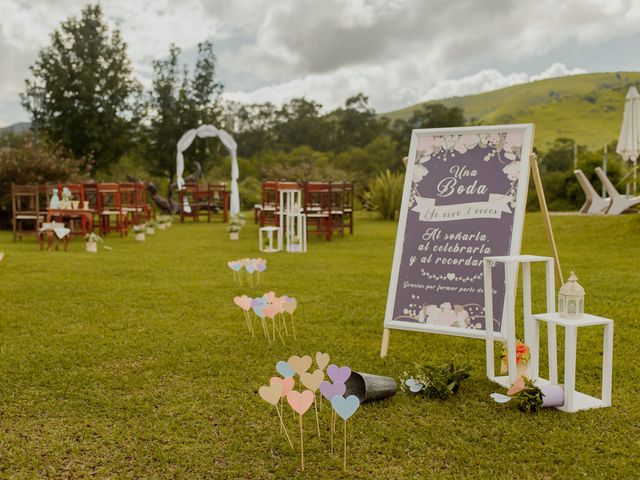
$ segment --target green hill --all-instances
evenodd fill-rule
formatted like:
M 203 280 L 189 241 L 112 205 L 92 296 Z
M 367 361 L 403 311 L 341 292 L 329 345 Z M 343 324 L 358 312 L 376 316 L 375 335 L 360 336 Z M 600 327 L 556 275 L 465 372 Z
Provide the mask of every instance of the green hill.
M 567 137 L 575 139 L 580 145 L 586 145 L 591 149 L 599 149 L 605 144 L 617 139 L 621 125 L 624 107 L 624 98 L 629 86 L 640 84 L 640 72 L 620 72 L 586 74 L 542 80 L 479 94 L 433 101 L 424 103 L 442 103 L 449 107 L 456 106 L 462 108 L 468 121 L 475 123 L 494 124 L 527 123 L 536 123 L 535 143 L 538 148 L 545 149 L 556 137 Z M 388 118 L 408 118 L 415 109 L 419 108 L 422 104 L 418 104 L 411 107 L 384 114 Z

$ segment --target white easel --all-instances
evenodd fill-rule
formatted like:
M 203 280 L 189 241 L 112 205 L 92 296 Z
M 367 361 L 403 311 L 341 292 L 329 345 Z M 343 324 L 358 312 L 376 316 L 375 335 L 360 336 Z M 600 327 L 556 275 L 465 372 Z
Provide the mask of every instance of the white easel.
M 298 252 L 303 253 L 307 251 L 307 239 L 306 216 L 302 211 L 302 191 L 295 189 L 284 189 L 279 191 L 279 224 L 278 239 L 280 244 L 284 236 L 285 251 L 290 252 Z M 300 248 L 294 247 L 294 237 L 298 238 Z
M 544 262 L 546 266 L 545 274 L 546 280 L 546 307 L 548 312 L 555 312 L 554 260 L 550 257 L 527 255 L 505 256 L 485 257 L 483 261 L 484 275 L 486 363 L 487 378 L 507 388 L 511 386 L 517 378 L 516 354 L 515 295 L 518 266 L 522 264 L 523 315 L 524 323 L 524 342 L 531 348 L 530 374 L 532 379 L 538 378 L 538 355 L 539 349 L 536 323 L 532 315 L 531 300 L 531 263 Z M 493 322 L 493 300 L 492 269 L 498 262 L 505 265 L 505 282 L 508 287 L 505 296 L 505 308 L 503 316 L 502 334 L 494 335 Z M 507 342 L 508 376 L 495 376 L 494 344 L 496 340 Z M 549 366 L 551 372 L 557 370 L 556 352 L 554 347 L 553 352 L 549 351 Z M 548 324 L 548 331 L 549 343 L 555 345 L 556 332 L 555 328 Z

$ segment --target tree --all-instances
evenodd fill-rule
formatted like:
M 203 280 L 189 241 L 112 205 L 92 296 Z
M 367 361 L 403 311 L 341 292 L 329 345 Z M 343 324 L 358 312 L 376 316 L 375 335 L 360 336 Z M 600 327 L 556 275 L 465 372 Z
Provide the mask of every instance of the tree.
M 317 151 L 328 151 L 331 144 L 332 134 L 332 125 L 325 117 L 319 116 L 322 105 L 314 101 L 303 98 L 294 98 L 288 103 L 283 105 L 276 113 L 276 123 L 274 130 L 279 148 L 288 152 L 297 147 L 306 145 Z
M 397 141 L 400 148 L 399 155 L 406 155 L 409 149 L 411 133 L 412 129 L 453 127 L 465 125 L 464 111 L 458 107 L 448 107 L 440 103 L 424 103 L 421 108 L 414 110 L 408 120 L 398 119 L 394 120 L 391 126 L 394 138 Z
M 72 17 L 62 22 L 60 26 L 51 36 L 51 45 L 41 50 L 34 65 L 30 68 L 33 78 L 25 81 L 26 91 L 21 96 L 23 106 L 33 115 L 39 114 L 45 134 L 72 152 L 74 156 L 94 162 L 84 164 L 84 170 L 100 169 L 106 167 L 120 157 L 131 145 L 137 120 L 134 98 L 141 88 L 134 78 L 126 50 L 126 45 L 116 28 L 110 35 L 99 4 L 86 6 L 82 11 L 80 18 Z M 46 93 L 41 112 L 33 112 L 29 96 L 36 85 L 42 86 Z
M 385 120 L 382 120 L 377 117 L 374 109 L 370 108 L 368 104 L 368 97 L 361 93 L 346 99 L 344 108 L 339 108 L 330 113 L 328 116 L 336 121 L 336 129 L 333 150 L 337 152 L 344 151 L 351 147 L 364 147 L 380 135 L 387 127 Z
M 148 109 L 150 113 L 150 120 L 148 158 L 148 167 L 152 174 L 166 176 L 172 179 L 175 172 L 175 155 L 177 142 L 186 131 L 204 123 L 217 124 L 222 115 L 219 100 L 223 87 L 215 78 L 215 57 L 212 43 L 207 41 L 198 45 L 198 55 L 192 79 L 187 65 L 179 66 L 180 49 L 176 45 L 171 45 L 168 58 L 153 62 L 154 77 L 148 101 Z M 199 161 L 204 168 L 213 158 L 218 157 L 219 142 L 215 139 L 196 139 L 189 154 L 191 159 Z M 214 148 L 209 148 L 210 142 L 216 142 Z

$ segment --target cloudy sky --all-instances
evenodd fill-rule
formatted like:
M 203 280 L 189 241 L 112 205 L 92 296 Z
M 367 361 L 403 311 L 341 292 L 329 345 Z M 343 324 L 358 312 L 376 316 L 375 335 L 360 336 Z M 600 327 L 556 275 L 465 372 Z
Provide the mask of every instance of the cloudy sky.
M 183 48 L 185 62 L 193 60 L 197 43 L 206 39 L 214 41 L 226 98 L 248 102 L 272 101 L 277 104 L 296 96 L 310 97 L 330 108 L 342 103 L 347 96 L 364 91 L 377 111 L 390 111 L 424 100 L 480 92 L 537 79 L 584 72 L 639 70 L 640 1 L 632 0 L 458 0 L 102 0 L 103 9 L 110 24 L 122 29 L 137 76 L 144 85 L 150 85 L 152 60 L 165 57 L 172 42 Z M 28 119 L 19 104 L 18 94 L 39 49 L 48 44 L 50 34 L 63 19 L 79 13 L 86 0 L 0 0 L 0 126 Z

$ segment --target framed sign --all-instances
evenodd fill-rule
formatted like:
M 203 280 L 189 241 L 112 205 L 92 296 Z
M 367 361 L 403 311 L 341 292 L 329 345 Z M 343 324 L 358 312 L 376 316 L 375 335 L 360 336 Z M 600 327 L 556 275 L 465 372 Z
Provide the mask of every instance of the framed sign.
M 412 134 L 394 254 L 384 325 L 383 356 L 388 342 L 389 329 L 411 330 L 484 339 L 484 321 L 483 257 L 489 256 L 516 255 L 520 253 L 529 178 L 529 156 L 532 152 L 534 124 L 469 127 L 415 130 Z M 515 297 L 515 285 L 505 285 L 505 270 L 497 267 L 493 270 L 494 332 L 500 337 L 506 294 Z

